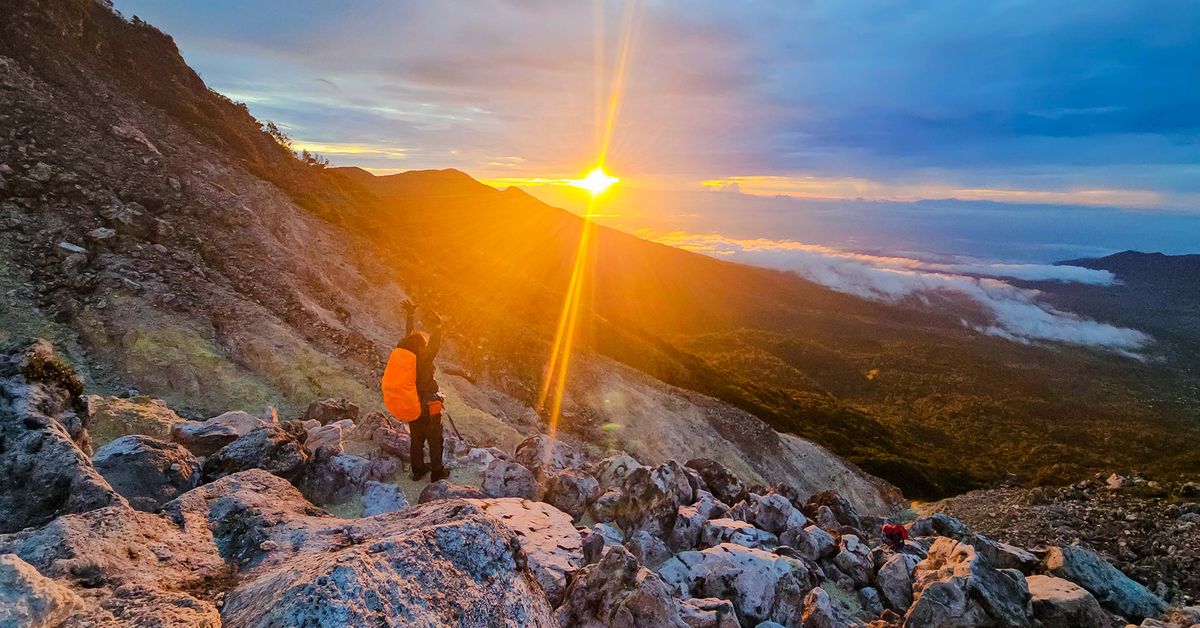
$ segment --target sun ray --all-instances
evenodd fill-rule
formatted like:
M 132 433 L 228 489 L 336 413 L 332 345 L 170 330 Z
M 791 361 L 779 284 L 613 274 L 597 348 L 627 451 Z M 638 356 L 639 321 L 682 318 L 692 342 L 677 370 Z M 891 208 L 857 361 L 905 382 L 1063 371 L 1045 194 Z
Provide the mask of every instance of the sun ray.
M 581 312 L 581 304 L 590 262 L 589 255 L 595 228 L 593 220 L 598 196 L 620 180 L 604 170 L 622 100 L 623 87 L 632 47 L 634 24 L 637 13 L 637 2 L 632 0 L 625 4 L 618 41 L 617 53 L 611 81 L 607 86 L 607 99 L 604 95 L 605 60 L 604 2 L 597 0 L 594 6 L 595 93 L 596 157 L 595 167 L 581 179 L 567 181 L 571 185 L 590 191 L 587 211 L 581 225 L 579 241 L 550 353 L 538 395 L 537 408 L 539 412 L 548 412 L 548 437 L 555 438 L 562 411 L 570 365 Z M 550 455 L 550 448 L 546 448 L 545 455 Z

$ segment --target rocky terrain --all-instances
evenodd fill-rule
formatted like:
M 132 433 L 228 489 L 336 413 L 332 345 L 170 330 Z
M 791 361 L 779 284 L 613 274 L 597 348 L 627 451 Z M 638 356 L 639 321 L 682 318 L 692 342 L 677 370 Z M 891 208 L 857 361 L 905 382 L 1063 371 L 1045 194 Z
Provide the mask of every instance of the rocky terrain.
M 751 485 L 720 463 L 704 458 L 647 465 L 619 450 L 597 457 L 541 434 L 525 439 L 512 451 L 478 447 L 448 435 L 446 465 L 478 473 L 479 486 L 438 481 L 408 496 L 394 480 L 406 471 L 407 431 L 402 424 L 339 399 L 318 400 L 293 419 L 231 411 L 200 421 L 179 418 L 163 402 L 85 397 L 81 380 L 47 342 L 39 341 L 0 360 L 0 625 L 319 626 L 373 625 L 670 626 L 1123 626 L 1189 626 L 1200 621 L 1200 607 L 1170 607 L 1162 597 L 1120 571 L 1100 554 L 1078 543 L 1022 548 L 976 532 L 942 512 L 907 523 L 912 538 L 896 550 L 880 543 L 881 520 L 838 492 L 805 490 L 789 484 Z M 322 507 L 361 504 L 350 518 L 334 516 Z M 93 449 L 92 430 L 112 438 Z
M 1181 604 L 1194 604 L 1200 596 L 1200 486 L 1196 482 L 1164 484 L 1137 477 L 1111 474 L 1060 488 L 1045 487 L 1031 490 L 1012 488 L 972 492 L 920 508 L 922 512 L 943 512 L 961 520 L 976 530 L 1017 545 L 1054 544 L 1078 544 L 1102 553 L 1128 574 L 1147 585 L 1165 599 Z

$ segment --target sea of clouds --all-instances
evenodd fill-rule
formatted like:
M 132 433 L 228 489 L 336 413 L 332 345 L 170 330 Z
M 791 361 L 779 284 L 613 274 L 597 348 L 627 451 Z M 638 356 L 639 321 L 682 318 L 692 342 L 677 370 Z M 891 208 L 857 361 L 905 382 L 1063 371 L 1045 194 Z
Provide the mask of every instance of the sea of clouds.
M 970 322 L 964 319 L 962 323 L 976 331 L 1022 343 L 1049 341 L 1096 347 L 1137 358 L 1152 338 L 1137 330 L 1103 323 L 1052 307 L 1043 301 L 1039 291 L 1010 284 L 1005 279 L 1080 283 L 1099 286 L 1112 285 L 1117 280 L 1109 271 L 1045 264 L 996 262 L 962 257 L 937 260 L 860 253 L 786 240 L 758 239 L 735 239 L 716 234 L 668 233 L 642 233 L 640 235 L 659 242 L 740 263 L 792 271 L 806 279 L 838 291 L 877 301 L 894 302 L 913 298 L 930 302 L 927 297 L 962 296 L 981 307 L 991 320 Z

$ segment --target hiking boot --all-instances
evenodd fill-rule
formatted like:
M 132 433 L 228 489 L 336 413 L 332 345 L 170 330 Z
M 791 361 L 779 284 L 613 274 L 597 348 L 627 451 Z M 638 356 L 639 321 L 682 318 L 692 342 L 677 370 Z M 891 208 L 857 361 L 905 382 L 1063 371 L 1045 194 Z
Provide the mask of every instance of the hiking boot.
M 443 468 L 444 469 L 439 469 L 432 472 L 430 480 L 432 482 L 436 482 L 440 480 L 447 479 L 451 476 L 448 470 Z
M 420 481 L 429 471 L 425 469 L 416 469 L 414 468 L 411 473 L 411 477 L 413 481 Z

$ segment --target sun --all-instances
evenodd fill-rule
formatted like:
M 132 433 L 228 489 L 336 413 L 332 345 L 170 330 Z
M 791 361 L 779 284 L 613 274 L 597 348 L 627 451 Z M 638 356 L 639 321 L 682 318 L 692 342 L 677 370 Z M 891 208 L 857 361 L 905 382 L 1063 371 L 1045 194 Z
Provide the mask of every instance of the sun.
M 597 196 L 605 191 L 621 179 L 610 175 L 603 170 L 603 168 L 598 166 L 592 170 L 583 178 L 569 181 L 571 185 L 588 191 L 593 196 Z

